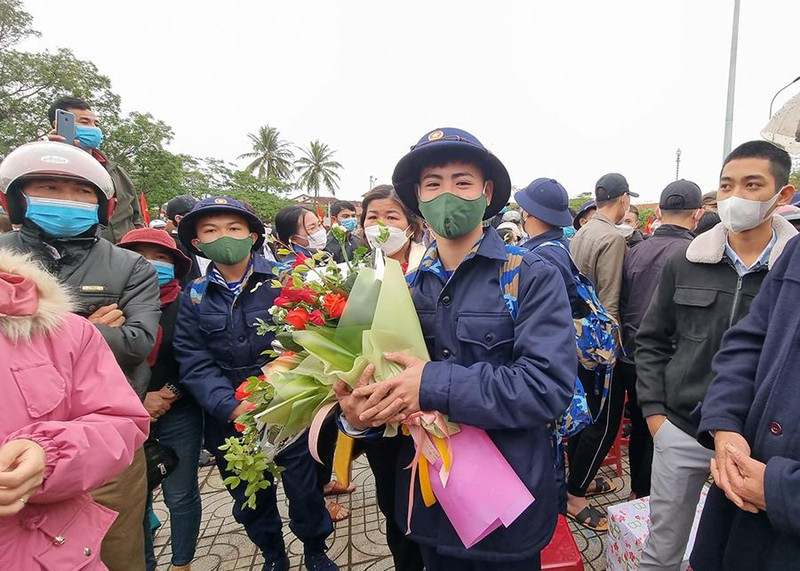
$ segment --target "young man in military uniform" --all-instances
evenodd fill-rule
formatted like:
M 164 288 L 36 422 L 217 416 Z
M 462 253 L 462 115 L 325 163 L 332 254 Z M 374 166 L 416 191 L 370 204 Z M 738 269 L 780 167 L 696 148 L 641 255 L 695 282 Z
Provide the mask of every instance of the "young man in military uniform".
M 506 246 L 493 228 L 484 229 L 483 221 L 494 217 L 509 200 L 511 185 L 505 166 L 472 135 L 459 129 L 437 129 L 425 135 L 397 165 L 392 180 L 402 203 L 425 219 L 436 238 L 416 272 L 409 277 L 412 294 L 432 361 L 426 362 L 401 354 L 388 355 L 389 359 L 406 367 L 404 372 L 390 380 L 361 387 L 339 399 L 346 421 L 353 430 L 363 430 L 425 410 L 445 413 L 450 420 L 484 429 L 536 499 L 510 526 L 497 529 L 470 549 L 465 548 L 438 503 L 426 508 L 417 489 L 411 521 L 411 538 L 420 544 L 427 571 L 489 570 L 526 571 L 540 568 L 540 552 L 552 536 L 558 511 L 552 447 L 548 425 L 566 409 L 573 392 L 577 362 L 569 301 L 559 271 L 534 253 Z M 413 440 L 407 436 L 398 459 L 398 508 L 408 496 L 410 471 L 404 469 L 414 457 Z M 501 287 L 509 254 L 521 257 L 516 276 L 504 275 L 504 282 L 518 280 L 517 296 Z M 399 508 L 398 523 L 405 528 L 407 513 Z M 370 366 L 364 376 L 373 374 Z

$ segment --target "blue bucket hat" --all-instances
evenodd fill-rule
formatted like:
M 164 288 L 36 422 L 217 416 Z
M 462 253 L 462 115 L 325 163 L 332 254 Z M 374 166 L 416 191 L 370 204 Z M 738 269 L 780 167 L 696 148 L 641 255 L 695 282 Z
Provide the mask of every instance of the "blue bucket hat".
M 405 206 L 421 217 L 415 186 L 419 183 L 419 176 L 423 166 L 435 160 L 436 156 L 445 153 L 455 153 L 462 154 L 465 161 L 474 161 L 484 169 L 487 179 L 493 181 L 494 187 L 492 199 L 484 215 L 485 220 L 497 215 L 507 203 L 511 192 L 511 181 L 507 170 L 500 160 L 481 144 L 479 140 L 468 132 L 454 128 L 438 128 L 424 135 L 397 164 L 391 178 L 397 194 Z
M 594 200 L 589 200 L 581 205 L 573 220 L 573 226 L 576 231 L 580 229 L 581 225 L 579 221 L 581 217 L 585 215 L 589 211 L 597 208 Z
M 572 217 L 569 211 L 569 200 L 567 191 L 556 179 L 538 178 L 532 182 L 524 189 L 514 195 L 515 202 L 528 214 L 545 223 L 555 227 L 565 227 L 572 225 Z
M 218 196 L 202 199 L 181 220 L 178 226 L 178 234 L 181 241 L 186 248 L 195 255 L 202 256 L 205 255 L 191 244 L 191 240 L 197 237 L 196 225 L 199 220 L 208 216 L 220 214 L 233 214 L 243 217 L 248 223 L 249 229 L 259 236 L 252 249 L 258 250 L 263 246 L 265 239 L 264 225 L 258 217 L 247 209 L 241 202 L 225 196 Z

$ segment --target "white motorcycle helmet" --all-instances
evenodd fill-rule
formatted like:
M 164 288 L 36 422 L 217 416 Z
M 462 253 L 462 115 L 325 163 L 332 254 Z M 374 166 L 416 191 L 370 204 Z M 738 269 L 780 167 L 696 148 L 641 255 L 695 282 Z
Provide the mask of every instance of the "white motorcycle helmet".
M 115 192 L 112 180 L 105 168 L 90 154 L 76 147 L 57 142 L 43 141 L 22 145 L 7 155 L 0 163 L 0 202 L 7 212 L 10 220 L 14 224 L 22 224 L 25 211 L 25 203 L 21 190 L 26 181 L 45 178 L 78 180 L 91 183 L 95 188 L 99 202 L 98 216 L 100 224 L 107 225 L 115 203 L 114 196 Z

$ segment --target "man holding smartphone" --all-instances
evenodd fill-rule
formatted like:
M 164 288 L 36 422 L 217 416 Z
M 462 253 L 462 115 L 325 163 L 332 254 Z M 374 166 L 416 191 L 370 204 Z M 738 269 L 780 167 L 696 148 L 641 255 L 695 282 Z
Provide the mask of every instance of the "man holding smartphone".
M 136 190 L 129 174 L 119 165 L 110 160 L 98 150 L 104 139 L 96 114 L 85 100 L 75 97 L 59 97 L 50 107 L 48 111 L 49 122 L 53 129 L 48 136 L 51 141 L 66 142 L 66 138 L 58 132 L 58 125 L 56 121 L 56 115 L 59 110 L 68 112 L 74 115 L 74 145 L 86 151 L 102 165 L 111 177 L 115 189 L 116 207 L 106 225 L 101 232 L 101 236 L 114 244 L 131 229 L 143 227 L 142 216 Z

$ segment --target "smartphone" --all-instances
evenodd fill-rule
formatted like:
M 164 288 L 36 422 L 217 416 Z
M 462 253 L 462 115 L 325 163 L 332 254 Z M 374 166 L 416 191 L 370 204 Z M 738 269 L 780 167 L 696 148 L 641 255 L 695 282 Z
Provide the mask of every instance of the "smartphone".
M 59 109 L 56 112 L 56 134 L 64 137 L 67 144 L 73 145 L 76 136 L 75 115 L 70 112 Z

